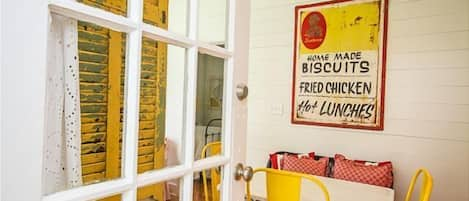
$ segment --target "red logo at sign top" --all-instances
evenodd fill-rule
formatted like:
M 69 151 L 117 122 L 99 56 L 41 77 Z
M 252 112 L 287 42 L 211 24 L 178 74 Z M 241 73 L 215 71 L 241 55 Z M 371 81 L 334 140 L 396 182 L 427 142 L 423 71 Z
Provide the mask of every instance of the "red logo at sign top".
M 321 13 L 317 12 L 311 12 L 305 17 L 303 23 L 302 21 L 301 34 L 302 41 L 304 45 L 305 46 L 310 49 L 315 49 L 319 47 L 323 42 L 325 38 L 326 32 L 326 22 L 324 17 Z

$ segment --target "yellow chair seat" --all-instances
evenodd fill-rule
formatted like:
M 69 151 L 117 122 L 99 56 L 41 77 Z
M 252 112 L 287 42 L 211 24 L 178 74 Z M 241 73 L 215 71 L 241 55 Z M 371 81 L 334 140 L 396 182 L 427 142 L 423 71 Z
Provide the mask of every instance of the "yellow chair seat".
M 316 184 L 322 190 L 325 200 L 328 201 L 330 200 L 328 191 L 324 184 L 319 180 L 315 177 L 311 175 L 303 174 L 292 172 L 273 169 L 267 168 L 261 168 L 254 170 L 254 174 L 261 172 L 266 172 L 267 200 L 270 201 L 299 201 L 301 192 L 301 180 L 308 180 Z M 250 183 L 251 182 L 247 182 L 246 187 L 247 200 L 251 201 Z

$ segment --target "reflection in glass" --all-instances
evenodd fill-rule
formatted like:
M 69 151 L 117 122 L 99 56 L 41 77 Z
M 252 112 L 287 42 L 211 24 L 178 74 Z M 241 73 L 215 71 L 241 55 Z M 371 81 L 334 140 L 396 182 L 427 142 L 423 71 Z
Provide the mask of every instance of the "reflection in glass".
M 118 32 L 93 24 L 53 14 L 51 20 L 48 44 L 47 95 L 46 133 L 44 163 L 45 194 L 56 192 L 79 186 L 103 181 L 120 177 L 120 150 L 122 134 L 122 124 L 125 70 L 125 33 Z
M 195 143 L 195 160 L 197 160 L 215 155 L 219 155 L 221 152 L 221 148 L 222 132 L 223 93 L 224 83 L 224 59 L 219 58 L 204 54 L 199 54 L 198 59 L 197 97 Z M 220 150 L 218 151 L 213 151 L 214 147 L 210 144 L 215 142 L 219 142 Z
M 187 0 L 170 0 L 172 1 L 164 0 L 144 0 L 144 5 L 143 22 L 149 24 L 183 35 L 185 35 L 186 31 L 187 11 Z
M 102 9 L 106 11 L 111 12 L 115 14 L 126 16 L 127 12 L 127 0 L 77 0 L 77 1 L 96 8 Z
M 199 172 L 194 175 L 193 192 L 193 201 L 219 201 L 221 196 L 221 189 L 222 191 L 221 185 L 223 176 L 222 175 L 222 166 L 212 168 Z
M 180 179 L 175 179 L 155 184 L 153 184 L 139 188 L 137 192 L 137 200 L 140 201 L 177 201 L 181 200 L 180 198 L 179 187 Z
M 181 127 L 182 121 L 180 118 L 169 118 L 166 116 L 175 115 L 180 115 L 182 119 L 182 106 L 173 104 L 183 100 L 183 91 L 177 92 L 179 87 L 183 90 L 184 71 L 185 61 L 185 49 L 147 38 L 142 38 L 142 45 L 140 99 L 138 159 L 138 173 L 159 169 L 180 164 L 182 151 L 182 131 L 175 130 L 175 127 Z M 171 74 L 168 74 L 168 66 L 171 66 Z M 183 73 L 173 73 L 174 70 L 179 71 Z

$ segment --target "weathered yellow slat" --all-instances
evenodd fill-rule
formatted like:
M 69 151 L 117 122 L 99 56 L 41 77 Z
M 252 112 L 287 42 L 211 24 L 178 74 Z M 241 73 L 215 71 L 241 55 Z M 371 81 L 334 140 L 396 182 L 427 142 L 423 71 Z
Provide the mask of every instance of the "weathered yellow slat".
M 105 162 L 99 162 L 101 163 L 96 163 L 84 165 L 82 167 L 82 174 L 85 175 L 95 173 L 101 172 L 105 171 L 105 166 L 106 166 Z
M 140 130 L 139 133 L 139 139 L 146 139 L 153 138 L 155 137 L 155 133 L 156 133 L 154 129 L 150 129 L 152 130 Z
M 148 154 L 150 155 L 146 155 L 138 156 L 138 164 L 149 163 L 149 162 L 153 162 L 154 155 L 152 154 Z
M 97 53 L 107 53 L 108 51 L 108 45 L 100 43 L 95 43 L 87 41 L 78 41 L 78 46 L 80 50 L 88 52 Z
M 150 154 L 154 153 L 154 149 L 153 146 L 147 146 L 143 147 L 139 147 L 138 150 L 138 154 L 139 156 L 144 155 Z
M 153 162 L 148 162 L 150 163 L 139 164 L 138 167 L 138 173 L 140 173 L 154 169 L 153 168 Z
M 106 122 L 107 115 L 105 114 L 107 113 L 82 113 L 81 116 L 81 122 L 82 124 L 89 123 L 93 123 Z
M 81 29 L 79 29 L 78 32 L 80 36 L 78 40 L 78 41 L 85 42 L 89 42 L 97 44 L 107 45 L 108 43 L 108 31 L 105 32 L 107 33 L 101 33 L 93 31 L 89 31 Z
M 106 130 L 106 123 L 83 123 L 85 124 L 81 124 L 81 130 L 82 134 L 88 133 L 105 132 Z
M 144 71 L 156 71 L 156 64 L 148 64 L 142 63 L 141 65 L 141 69 Z
M 80 99 L 82 103 L 106 103 L 107 101 L 107 96 L 106 96 L 102 93 L 80 93 Z
M 142 96 L 140 100 L 140 104 L 143 105 L 155 105 L 156 100 L 156 96 Z M 152 89 L 155 90 L 155 88 Z
M 148 112 L 144 113 L 140 113 L 139 116 L 139 120 L 143 121 L 147 121 L 154 120 L 155 118 L 155 114 L 151 112 Z
M 141 105 L 139 109 L 140 111 L 140 113 L 154 113 L 155 111 L 155 106 L 153 105 Z
M 144 79 L 148 79 L 155 80 L 156 78 L 156 72 L 144 71 L 142 71 L 141 74 L 141 78 Z
M 105 28 L 95 24 L 83 21 L 78 21 L 78 29 L 81 30 L 88 31 L 96 34 L 98 33 L 107 36 L 109 29 Z
M 147 129 L 151 129 L 155 128 L 155 122 L 153 121 L 140 121 L 139 124 L 139 129 L 143 129 L 141 130 Z
M 140 95 L 141 93 L 142 98 L 144 98 L 148 96 L 156 96 L 156 93 L 154 87 L 152 91 L 152 89 L 146 89 L 144 88 L 140 90 Z
M 107 64 L 108 56 L 107 54 L 99 53 L 89 52 L 81 50 L 79 52 L 79 57 L 80 57 L 82 61 L 92 62 L 105 64 L 106 62 Z
M 108 82 L 107 77 L 107 75 L 98 73 L 82 72 L 79 73 L 80 78 L 79 79 L 81 83 L 87 82 L 88 83 L 106 83 Z
M 144 140 L 139 140 L 138 145 L 140 147 L 153 146 L 154 144 L 154 139 L 146 139 Z
M 82 166 L 83 165 L 85 165 L 95 163 L 104 162 L 105 160 L 105 152 L 100 152 L 102 153 L 96 153 L 81 155 Z
M 103 93 L 107 92 L 107 85 L 102 83 L 81 83 L 80 86 L 80 92 L 83 93 Z
M 81 139 L 82 143 L 91 143 L 104 142 L 105 140 L 106 133 L 104 132 L 101 132 L 97 133 L 86 133 L 81 135 Z
M 81 155 L 93 153 L 105 152 L 106 150 L 105 143 L 101 142 L 100 143 L 96 143 L 82 144 Z
M 83 183 L 85 184 L 96 183 L 96 182 L 104 180 L 105 174 L 104 172 L 99 172 L 101 173 L 96 173 L 85 175 L 83 175 Z
M 108 108 L 107 121 L 106 156 L 106 178 L 111 179 L 116 178 L 120 176 L 119 161 L 119 155 L 115 154 L 119 152 L 120 124 L 120 107 L 121 65 L 122 61 L 121 54 L 121 47 L 122 33 L 114 31 L 110 31 L 109 51 L 108 70 L 109 70 L 108 95 Z
M 107 104 L 105 103 L 82 103 L 81 106 L 81 112 L 84 113 L 106 113 L 107 111 Z
M 148 56 L 146 55 L 152 56 L 157 55 L 157 50 L 156 43 L 153 44 L 155 45 L 146 45 L 144 44 L 142 48 L 142 51 L 143 55 Z

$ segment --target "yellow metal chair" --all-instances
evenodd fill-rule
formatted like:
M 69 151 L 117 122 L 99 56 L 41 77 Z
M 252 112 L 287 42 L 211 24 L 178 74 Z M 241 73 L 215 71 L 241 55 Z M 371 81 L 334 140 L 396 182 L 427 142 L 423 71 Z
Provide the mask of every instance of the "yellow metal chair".
M 433 183 L 433 179 L 431 175 L 428 170 L 424 169 L 418 169 L 414 175 L 412 179 L 406 196 L 405 201 L 410 201 L 412 196 L 416 181 L 420 175 L 423 175 L 423 180 L 421 188 L 419 201 L 429 201 L 432 190 Z
M 211 181 L 210 179 L 211 187 L 211 191 L 212 197 L 211 201 L 219 201 L 220 199 L 220 194 L 218 190 L 218 186 L 219 186 L 221 179 L 221 177 L 219 168 L 212 168 L 209 170 L 210 172 Z M 209 156 L 217 155 L 221 153 L 221 142 L 212 142 L 204 146 L 202 150 L 201 157 L 203 159 Z M 205 201 L 210 201 L 208 195 L 208 181 L 206 172 L 205 169 L 202 173 L 204 189 Z
M 268 201 L 300 201 L 301 183 L 302 179 L 311 181 L 316 184 L 320 188 L 323 193 L 324 197 L 326 201 L 330 201 L 329 194 L 328 190 L 322 182 L 315 177 L 311 175 L 303 174 L 292 172 L 273 169 L 267 168 L 261 168 L 254 170 L 254 174 L 258 172 L 266 172 L 267 198 Z M 246 187 L 247 200 L 251 201 L 250 182 L 247 182 Z

